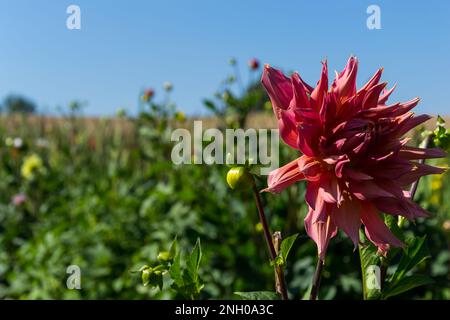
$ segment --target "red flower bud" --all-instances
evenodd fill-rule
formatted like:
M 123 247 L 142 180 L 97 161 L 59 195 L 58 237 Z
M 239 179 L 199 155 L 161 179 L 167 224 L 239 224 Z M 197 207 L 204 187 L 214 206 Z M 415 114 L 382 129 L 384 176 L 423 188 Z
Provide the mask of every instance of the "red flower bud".
M 255 58 L 251 59 L 248 63 L 249 67 L 253 70 L 257 70 L 258 69 L 260 65 L 259 61 Z

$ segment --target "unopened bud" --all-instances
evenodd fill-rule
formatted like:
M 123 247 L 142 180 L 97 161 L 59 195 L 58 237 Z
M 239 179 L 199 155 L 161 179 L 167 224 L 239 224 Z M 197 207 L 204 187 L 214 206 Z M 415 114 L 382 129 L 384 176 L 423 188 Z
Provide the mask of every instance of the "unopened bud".
M 249 67 L 253 70 L 257 70 L 259 68 L 260 64 L 258 60 L 254 58 L 252 59 L 248 62 Z
M 157 257 L 158 260 L 164 262 L 170 261 L 172 258 L 169 252 L 165 251 L 161 252 L 160 252 Z
M 250 173 L 249 173 L 245 167 L 240 166 L 238 167 L 234 167 L 229 170 L 227 174 L 226 180 L 231 189 L 245 189 L 251 186 L 253 182 L 253 178 Z

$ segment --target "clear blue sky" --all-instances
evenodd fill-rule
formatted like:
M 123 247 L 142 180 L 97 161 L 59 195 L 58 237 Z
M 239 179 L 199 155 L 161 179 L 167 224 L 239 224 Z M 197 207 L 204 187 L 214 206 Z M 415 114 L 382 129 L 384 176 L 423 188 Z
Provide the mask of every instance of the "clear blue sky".
M 0 0 L 0 100 L 10 93 L 20 93 L 32 99 L 43 109 L 54 110 L 56 105 L 64 105 L 75 99 L 89 102 L 84 113 L 94 115 L 113 114 L 118 107 L 136 110 L 138 92 L 146 87 L 154 87 L 161 94 L 163 81 L 172 81 L 175 87 L 172 97 L 181 109 L 189 113 L 205 113 L 200 100 L 213 94 L 221 82 L 230 72 L 228 58 L 237 57 L 246 75 L 246 61 L 252 57 L 287 70 L 298 70 L 304 79 L 313 84 L 319 78 L 321 60 L 327 57 L 331 71 L 342 68 L 351 53 L 360 59 L 359 83 L 366 81 L 379 66 L 385 66 L 384 80 L 399 84 L 394 99 L 404 100 L 419 96 L 423 99 L 418 111 L 432 113 L 449 113 L 450 101 L 449 73 L 450 69 L 450 1 L 380 1 L 376 0 L 302 1 L 231 0 L 227 1 L 197 0 L 188 1 L 100 0 Z M 70 31 L 66 29 L 66 9 L 71 3 L 81 6 L 82 31 Z M 366 9 L 371 3 L 381 6 L 382 30 L 371 30 L 366 29 Z

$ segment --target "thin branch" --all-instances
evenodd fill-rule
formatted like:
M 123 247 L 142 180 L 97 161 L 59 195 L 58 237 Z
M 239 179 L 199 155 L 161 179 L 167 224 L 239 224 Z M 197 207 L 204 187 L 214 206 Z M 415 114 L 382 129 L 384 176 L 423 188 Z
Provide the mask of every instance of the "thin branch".
M 283 270 L 281 266 L 275 266 L 275 286 L 276 290 L 279 294 L 283 296 L 283 293 L 286 292 L 286 296 L 287 296 L 286 281 L 284 277 Z M 274 232 L 273 237 L 272 236 L 275 249 L 277 257 L 280 251 L 280 250 L 282 239 L 281 232 L 277 231 L 278 232 Z
M 275 262 L 277 255 L 272 239 L 270 230 L 268 225 L 267 220 L 262 203 L 259 191 L 257 190 L 256 183 L 253 177 L 253 186 L 252 186 L 256 204 L 261 224 L 262 224 L 264 234 L 268 248 L 271 260 Z M 287 291 L 284 285 L 280 293 L 284 301 L 285 300 L 288 300 L 288 296 Z M 283 270 L 280 268 L 279 272 L 276 274 L 282 279 L 281 283 L 285 283 Z
M 317 263 L 315 272 L 314 274 L 312 286 L 310 296 L 310 300 L 316 300 L 317 298 L 318 291 L 320 286 L 321 276 L 324 263 L 320 258 L 319 258 Z
M 419 178 L 411 185 L 410 192 L 410 198 L 412 201 L 414 197 L 418 187 L 418 185 L 420 178 Z M 428 135 L 424 143 L 424 144 L 423 148 L 427 149 L 430 144 L 432 139 L 432 135 Z M 420 159 L 418 163 L 420 164 L 424 164 L 425 163 L 425 159 Z

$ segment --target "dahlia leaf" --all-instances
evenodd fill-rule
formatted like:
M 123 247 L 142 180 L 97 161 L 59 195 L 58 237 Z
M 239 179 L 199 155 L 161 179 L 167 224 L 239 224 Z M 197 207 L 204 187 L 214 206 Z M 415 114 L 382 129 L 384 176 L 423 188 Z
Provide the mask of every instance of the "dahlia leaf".
M 404 250 L 398 266 L 390 282 L 394 284 L 402 280 L 403 277 L 412 269 L 430 257 L 425 242 L 427 236 L 422 236 L 424 237 L 415 238 L 412 242 L 408 244 L 407 248 Z
M 408 291 L 417 287 L 433 283 L 433 279 L 425 275 L 414 275 L 408 276 L 403 278 L 392 286 L 383 291 L 382 298 L 385 299 L 395 296 Z
M 284 239 L 281 244 L 280 248 L 280 252 L 282 256 L 284 261 L 287 261 L 287 258 L 291 250 L 293 245 L 297 239 L 299 234 L 297 233 Z
M 367 240 L 364 232 L 360 232 L 360 238 L 363 243 L 359 245 L 359 252 L 361 265 L 362 277 L 362 284 L 363 288 L 364 300 L 368 300 L 377 299 L 380 295 L 381 291 L 370 284 L 367 276 L 369 271 L 372 266 L 380 266 L 380 258 L 377 254 L 377 247 Z
M 187 269 L 188 272 L 193 280 L 196 281 L 198 277 L 198 272 L 200 263 L 202 256 L 202 252 L 201 248 L 200 239 L 197 239 L 197 241 L 186 263 Z

